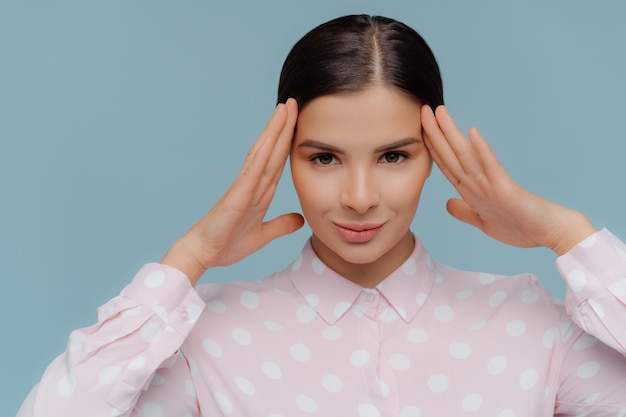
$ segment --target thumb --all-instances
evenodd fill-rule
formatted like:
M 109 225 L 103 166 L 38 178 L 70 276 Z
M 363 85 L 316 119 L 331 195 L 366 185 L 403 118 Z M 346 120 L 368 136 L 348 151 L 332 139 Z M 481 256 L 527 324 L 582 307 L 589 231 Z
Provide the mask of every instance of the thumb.
M 303 216 L 297 213 L 290 213 L 288 214 L 284 214 L 264 223 L 263 227 L 265 236 L 268 242 L 283 236 L 294 232 L 301 228 L 304 224 L 304 220 Z
M 461 199 L 453 198 L 448 200 L 446 207 L 447 210 L 452 216 L 461 221 L 469 224 L 481 229 L 482 222 L 479 216 L 471 207 L 468 203 Z

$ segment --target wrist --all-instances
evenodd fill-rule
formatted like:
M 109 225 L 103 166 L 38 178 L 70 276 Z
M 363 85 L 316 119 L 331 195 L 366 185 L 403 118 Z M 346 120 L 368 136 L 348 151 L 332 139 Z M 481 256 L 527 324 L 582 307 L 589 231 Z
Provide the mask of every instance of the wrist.
M 185 274 L 193 287 L 204 273 L 206 269 L 198 260 L 186 241 L 182 238 L 174 243 L 160 261 L 160 263 L 174 268 Z
M 580 212 L 572 211 L 570 215 L 563 218 L 562 224 L 559 228 L 560 232 L 556 233 L 557 237 L 553 244 L 549 246 L 558 256 L 562 256 L 579 243 L 597 231 L 597 230 L 586 216 Z

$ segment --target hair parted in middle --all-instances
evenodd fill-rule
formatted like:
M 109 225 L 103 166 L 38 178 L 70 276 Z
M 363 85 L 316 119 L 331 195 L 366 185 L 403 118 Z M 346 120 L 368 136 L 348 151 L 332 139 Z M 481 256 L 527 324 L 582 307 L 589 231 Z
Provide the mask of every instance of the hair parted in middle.
M 388 85 L 404 92 L 421 104 L 427 104 L 434 108 L 444 103 L 443 96 L 443 87 L 439 68 L 433 53 L 422 37 L 410 27 L 396 20 L 380 16 L 358 15 L 349 15 L 331 20 L 318 26 L 310 31 L 295 44 L 287 56 L 280 75 L 278 91 L 278 102 L 284 102 L 289 98 L 295 98 L 301 108 L 315 98 L 330 94 L 355 93 L 374 85 Z

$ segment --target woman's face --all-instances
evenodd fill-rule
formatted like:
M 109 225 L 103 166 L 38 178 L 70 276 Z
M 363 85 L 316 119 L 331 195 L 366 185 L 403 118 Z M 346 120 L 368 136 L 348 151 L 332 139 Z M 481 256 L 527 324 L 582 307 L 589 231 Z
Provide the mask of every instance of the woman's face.
M 420 106 L 403 93 L 389 87 L 373 86 L 359 93 L 322 96 L 311 101 L 300 111 L 291 154 L 291 172 L 304 215 L 313 232 L 312 245 L 317 254 L 327 265 L 347 278 L 366 286 L 374 286 L 401 264 L 412 252 L 414 244 L 409 228 L 417 208 L 423 186 L 431 171 L 432 163 L 422 139 L 420 116 Z

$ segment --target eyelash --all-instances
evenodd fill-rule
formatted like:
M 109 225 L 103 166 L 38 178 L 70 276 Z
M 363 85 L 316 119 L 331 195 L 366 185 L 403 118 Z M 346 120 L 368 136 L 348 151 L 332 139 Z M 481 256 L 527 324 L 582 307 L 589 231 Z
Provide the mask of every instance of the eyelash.
M 383 163 L 394 165 L 402 163 L 404 160 L 410 158 L 410 155 L 404 152 L 398 151 L 390 151 L 383 154 L 379 159 Z M 337 160 L 336 156 L 330 153 L 320 153 L 310 156 L 309 160 L 318 166 L 331 166 L 337 164 Z M 396 162 L 385 162 L 384 158 L 390 155 L 397 155 L 400 159 Z M 325 164 L 320 162 L 320 158 L 324 157 L 328 157 L 332 158 L 332 162 Z

